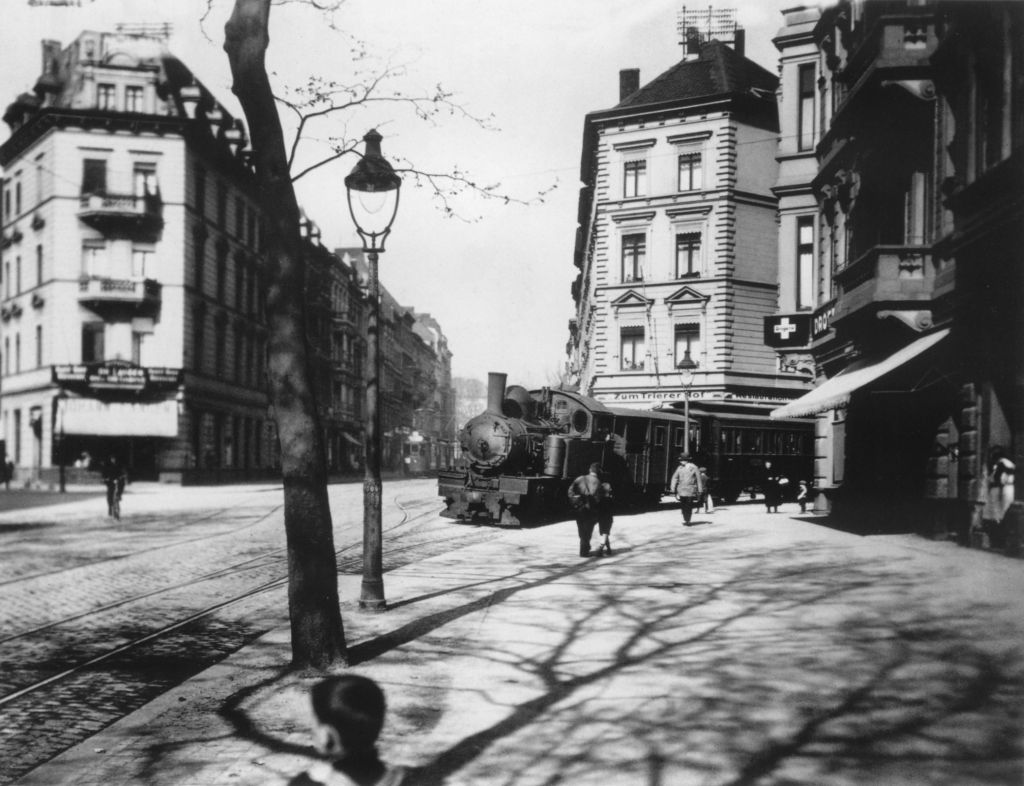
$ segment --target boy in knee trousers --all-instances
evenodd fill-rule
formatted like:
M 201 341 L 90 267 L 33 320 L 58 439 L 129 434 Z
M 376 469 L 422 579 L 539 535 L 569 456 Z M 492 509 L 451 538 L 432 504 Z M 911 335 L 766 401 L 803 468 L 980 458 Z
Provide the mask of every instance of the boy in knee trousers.
M 313 716 L 313 735 L 317 751 L 327 759 L 289 780 L 289 786 L 400 786 L 405 775 L 404 769 L 399 767 L 390 768 L 379 758 L 376 742 L 383 725 L 386 707 L 383 692 L 373 680 L 357 675 L 343 675 L 324 679 L 311 688 Z

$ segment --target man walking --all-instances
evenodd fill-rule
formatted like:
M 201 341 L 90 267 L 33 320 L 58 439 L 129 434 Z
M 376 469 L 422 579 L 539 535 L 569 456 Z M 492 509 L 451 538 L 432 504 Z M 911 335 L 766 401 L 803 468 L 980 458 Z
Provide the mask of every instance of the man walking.
M 587 557 L 591 554 L 590 543 L 594 528 L 598 520 L 598 514 L 602 489 L 599 475 L 601 468 L 600 463 L 591 463 L 588 474 L 577 477 L 573 482 L 568 491 L 568 495 L 575 514 L 580 545 L 579 553 L 581 557 Z
M 703 490 L 699 469 L 690 459 L 689 454 L 682 454 L 679 458 L 679 464 L 670 481 L 670 492 L 674 494 L 679 501 L 685 526 L 690 526 L 694 507 L 699 504 L 701 494 Z

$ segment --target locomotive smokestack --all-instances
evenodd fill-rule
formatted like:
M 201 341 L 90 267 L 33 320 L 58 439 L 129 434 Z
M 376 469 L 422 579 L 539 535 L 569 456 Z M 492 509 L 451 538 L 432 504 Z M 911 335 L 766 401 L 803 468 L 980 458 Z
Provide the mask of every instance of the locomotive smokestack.
M 507 378 L 507 374 L 495 372 L 490 372 L 488 378 L 487 412 L 494 414 L 502 414 L 502 401 L 503 403 Z

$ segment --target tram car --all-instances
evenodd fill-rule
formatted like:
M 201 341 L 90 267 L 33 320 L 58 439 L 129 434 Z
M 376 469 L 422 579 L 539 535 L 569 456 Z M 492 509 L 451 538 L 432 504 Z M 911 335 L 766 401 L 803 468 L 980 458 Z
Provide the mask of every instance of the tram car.
M 771 421 L 766 416 L 693 411 L 688 419 L 678 410 L 640 410 L 608 407 L 595 399 L 574 392 L 544 388 L 533 392 L 516 385 L 506 388 L 506 374 L 489 374 L 487 410 L 468 421 L 460 433 L 461 458 L 457 468 L 438 471 L 438 492 L 445 502 L 444 516 L 459 519 L 481 519 L 509 526 L 568 512 L 567 487 L 594 462 L 600 463 L 613 489 L 617 506 L 653 506 L 665 495 L 680 454 L 688 450 L 698 464 L 707 467 L 714 495 L 734 502 L 744 490 L 755 494 L 765 474 L 765 461 L 772 461 L 772 471 L 790 477 L 795 488 L 798 479 L 810 480 L 813 461 L 813 421 Z

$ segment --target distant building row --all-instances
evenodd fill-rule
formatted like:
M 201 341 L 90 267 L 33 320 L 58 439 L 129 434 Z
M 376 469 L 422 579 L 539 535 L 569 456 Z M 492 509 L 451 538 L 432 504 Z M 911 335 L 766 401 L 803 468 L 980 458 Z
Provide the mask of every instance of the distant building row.
M 191 483 L 220 482 L 276 476 L 280 455 L 264 377 L 267 342 L 263 234 L 243 128 L 168 50 L 162 28 L 83 33 L 68 47 L 44 40 L 42 72 L 32 91 L 18 96 L 2 116 L 13 133 L 0 149 L 4 177 L 0 218 L 0 412 L 6 455 L 15 463 L 17 479 L 53 482 L 62 464 L 74 481 L 75 467 L 114 453 L 133 468 L 134 477 Z M 356 471 L 360 466 L 364 356 L 365 269 L 361 249 L 326 250 L 314 225 L 303 226 L 311 260 L 307 272 L 308 334 L 330 472 Z M 400 469 L 409 435 L 420 429 L 435 445 L 449 439 L 453 417 L 449 348 L 437 320 L 399 305 L 384 291 L 382 298 L 384 468 Z

